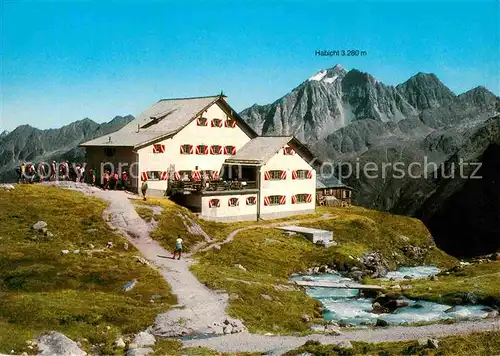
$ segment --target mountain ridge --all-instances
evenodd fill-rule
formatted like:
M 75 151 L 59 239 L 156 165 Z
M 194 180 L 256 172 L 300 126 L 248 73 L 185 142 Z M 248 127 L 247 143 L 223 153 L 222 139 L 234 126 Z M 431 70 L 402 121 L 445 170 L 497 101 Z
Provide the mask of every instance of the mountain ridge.
M 329 73 L 328 69 L 320 71 L 294 88 L 287 94 L 269 104 L 252 106 L 239 113 L 258 133 L 265 135 L 295 135 L 304 142 L 325 162 L 343 162 L 348 164 L 373 162 L 379 167 L 383 164 L 393 164 L 400 161 L 407 166 L 426 157 L 436 164 L 449 166 L 460 158 L 468 162 L 477 160 L 488 166 L 495 166 L 494 155 L 484 153 L 489 150 L 495 152 L 498 132 L 494 130 L 487 131 L 499 120 L 500 99 L 485 87 L 478 86 L 458 95 L 454 93 L 433 73 L 419 72 L 398 85 L 386 85 L 367 73 L 354 69 L 340 73 L 332 82 L 323 82 Z M 500 247 L 493 239 L 500 241 L 500 232 L 491 233 L 500 223 L 500 218 L 496 219 L 490 214 L 486 223 L 478 218 L 464 226 L 462 231 L 473 231 L 473 224 L 483 224 L 485 232 L 477 237 L 479 248 L 463 245 L 455 247 L 447 242 L 453 237 L 446 236 L 446 230 L 436 220 L 437 213 L 451 221 L 452 212 L 425 208 L 432 200 L 434 205 L 452 208 L 448 201 L 453 197 L 472 196 L 466 190 L 472 190 L 482 197 L 481 189 L 491 191 L 491 180 L 469 185 L 460 179 L 453 180 L 457 184 L 448 184 L 446 179 L 396 179 L 386 178 L 369 179 L 362 177 L 348 177 L 343 180 L 355 189 L 355 203 L 366 207 L 424 218 L 448 252 L 457 255 L 488 252 Z M 456 238 L 463 243 L 467 240 L 458 229 Z M 487 205 L 496 202 L 496 194 L 490 194 Z M 481 144 L 470 144 L 471 137 L 482 140 Z M 440 193 L 446 185 L 452 191 L 445 195 Z M 342 177 L 342 170 L 337 170 L 336 174 Z M 488 177 L 494 177 L 491 169 Z M 469 211 L 465 203 L 463 211 Z

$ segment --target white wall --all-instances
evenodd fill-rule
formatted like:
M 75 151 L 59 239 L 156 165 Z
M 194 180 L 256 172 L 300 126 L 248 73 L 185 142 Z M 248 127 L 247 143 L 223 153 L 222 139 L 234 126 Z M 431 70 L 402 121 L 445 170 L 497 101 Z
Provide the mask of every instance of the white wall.
M 257 204 L 253 205 L 246 205 L 246 199 L 249 197 L 254 197 L 257 199 L 257 193 L 244 194 L 235 194 L 231 195 L 227 194 L 223 195 L 202 195 L 202 206 L 201 217 L 208 220 L 225 221 L 252 220 L 256 220 L 257 216 Z M 232 207 L 227 204 L 230 198 L 239 198 L 239 206 Z M 220 199 L 220 207 L 209 207 L 209 203 L 211 199 Z
M 247 143 L 250 139 L 247 135 L 238 125 L 234 128 L 224 126 L 224 122 L 228 117 L 221 108 L 215 103 L 202 115 L 208 119 L 208 126 L 197 126 L 197 120 L 193 121 L 173 137 L 156 143 L 165 145 L 165 153 L 153 153 L 153 145 L 142 148 L 138 150 L 139 156 L 139 172 L 152 171 L 167 171 L 170 165 L 175 165 L 175 170 L 194 170 L 197 165 L 200 170 L 220 170 L 224 161 L 230 155 L 199 155 L 195 154 L 195 149 L 197 145 L 204 144 L 208 146 L 217 145 L 225 146 L 230 145 L 235 146 L 237 150 Z M 167 190 L 167 181 L 148 181 L 149 189 Z M 193 145 L 193 155 L 180 155 L 180 147 L 182 144 L 189 144 Z M 211 120 L 217 118 L 223 120 L 223 127 L 211 127 Z
M 315 207 L 316 171 L 297 153 L 293 155 L 284 155 L 282 148 L 278 153 L 269 160 L 266 165 L 261 167 L 260 177 L 261 181 L 261 188 L 260 211 L 261 217 L 268 218 L 283 216 L 308 211 L 313 211 Z M 286 195 L 286 204 L 266 206 L 264 204 L 264 197 L 272 195 Z M 271 170 L 285 170 L 287 173 L 286 180 L 265 180 L 264 177 L 265 172 Z M 292 179 L 292 170 L 312 170 L 312 179 Z M 292 204 L 292 195 L 297 194 L 311 194 L 312 199 L 310 203 L 300 203 Z

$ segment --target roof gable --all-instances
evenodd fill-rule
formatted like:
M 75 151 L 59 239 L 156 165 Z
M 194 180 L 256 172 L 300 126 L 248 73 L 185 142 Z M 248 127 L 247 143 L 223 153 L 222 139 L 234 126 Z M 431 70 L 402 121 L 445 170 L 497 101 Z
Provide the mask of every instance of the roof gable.
M 233 156 L 225 160 L 225 163 L 230 164 L 241 164 L 264 165 L 274 156 L 278 153 L 281 148 L 288 145 L 294 149 L 304 160 L 312 165 L 311 163 L 314 159 L 314 155 L 299 140 L 292 136 L 260 136 L 255 138 L 254 138 L 245 145 Z

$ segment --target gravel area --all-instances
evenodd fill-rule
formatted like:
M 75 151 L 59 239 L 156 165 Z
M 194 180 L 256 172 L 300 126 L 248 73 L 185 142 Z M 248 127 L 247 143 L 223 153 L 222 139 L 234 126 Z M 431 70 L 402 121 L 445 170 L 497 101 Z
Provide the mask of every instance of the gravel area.
M 345 331 L 343 335 L 338 336 L 312 335 L 300 337 L 292 336 L 270 336 L 245 333 L 229 335 L 200 340 L 189 340 L 183 341 L 186 347 L 194 347 L 201 346 L 210 348 L 222 352 L 265 352 L 268 354 L 279 355 L 285 352 L 296 348 L 302 345 L 309 340 L 317 340 L 325 344 L 334 344 L 343 341 L 355 341 L 376 342 L 399 341 L 415 340 L 422 338 L 437 338 L 452 335 L 483 331 L 500 331 L 500 320 L 496 318 L 479 321 L 470 321 L 451 324 L 436 324 L 421 326 L 399 326 L 387 328 L 366 329 L 351 331 Z

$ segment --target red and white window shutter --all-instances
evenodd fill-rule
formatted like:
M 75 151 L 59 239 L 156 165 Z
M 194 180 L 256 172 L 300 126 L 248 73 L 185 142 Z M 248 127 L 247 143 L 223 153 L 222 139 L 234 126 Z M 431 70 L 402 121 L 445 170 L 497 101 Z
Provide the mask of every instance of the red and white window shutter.
M 288 173 L 284 170 L 282 170 L 281 173 L 281 180 L 286 180 L 287 174 Z
M 207 118 L 201 117 L 197 119 L 197 126 L 207 126 L 208 120 Z
M 220 119 L 212 119 L 211 123 L 211 127 L 222 127 L 222 120 Z
M 236 127 L 236 120 L 232 119 L 227 119 L 225 122 L 225 127 L 229 127 L 234 128 Z
M 265 171 L 264 174 L 264 179 L 266 180 L 270 180 L 270 171 Z
M 180 146 L 180 154 L 193 154 L 193 147 L 194 146 L 185 144 Z
M 167 171 L 163 171 L 161 174 L 161 175 L 160 179 L 163 180 L 167 180 L 168 176 L 168 172 Z
M 233 207 L 239 206 L 239 199 L 234 197 L 229 199 L 228 200 L 228 206 Z
M 141 179 L 144 181 L 148 180 L 147 179 L 147 174 L 146 172 L 142 172 L 141 175 Z
M 269 206 L 270 204 L 270 198 L 269 196 L 265 196 L 264 199 L 264 206 Z
M 219 179 L 219 172 L 214 170 L 214 171 L 211 172 L 211 178 L 212 180 L 216 180 Z
M 291 203 L 294 204 L 296 204 L 296 195 L 292 195 Z
M 154 145 L 153 146 L 153 153 L 164 153 L 165 151 L 165 145 L 161 144 L 156 144 Z
M 297 170 L 293 170 L 292 173 L 292 179 L 297 179 L 298 177 Z
M 220 200 L 218 199 L 211 199 L 209 202 L 209 208 L 218 207 L 220 207 Z
M 222 150 L 222 146 L 218 145 L 212 145 L 210 148 L 210 154 L 215 155 L 223 154 L 222 153 L 223 149 Z
M 174 180 L 179 181 L 181 177 L 180 178 L 180 174 L 179 172 L 175 172 L 174 175 Z
M 281 195 L 280 198 L 280 205 L 282 205 L 286 204 L 286 197 L 285 195 Z
M 306 202 L 309 203 L 313 202 L 312 201 L 312 195 L 311 194 L 307 194 Z
M 311 179 L 312 177 L 312 170 L 308 170 L 307 173 L 307 179 Z
M 207 145 L 200 145 L 196 146 L 196 154 L 201 155 L 207 155 L 209 153 L 209 149 Z
M 235 155 L 236 153 L 236 147 L 234 146 L 229 145 L 224 147 L 224 154 L 231 155 Z

